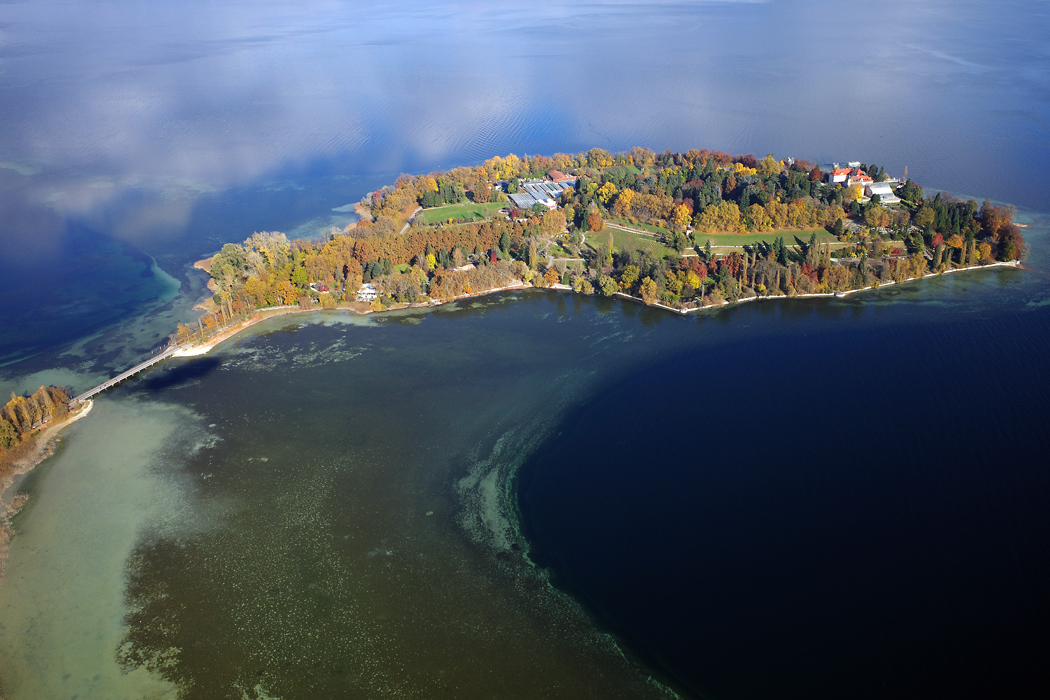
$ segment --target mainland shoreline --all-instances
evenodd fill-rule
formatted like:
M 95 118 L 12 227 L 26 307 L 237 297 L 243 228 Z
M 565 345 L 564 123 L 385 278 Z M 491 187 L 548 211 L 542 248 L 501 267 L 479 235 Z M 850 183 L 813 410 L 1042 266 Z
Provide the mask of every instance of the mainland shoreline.
M 11 522 L 28 500 L 27 494 L 17 492 L 17 488 L 28 473 L 54 453 L 60 432 L 73 423 L 87 416 L 92 411 L 93 403 L 90 399 L 81 407 L 72 412 L 63 420 L 47 427 L 31 438 L 34 442 L 29 449 L 28 454 L 14 459 L 0 479 L 0 585 L 2 585 L 10 541 L 16 533 Z

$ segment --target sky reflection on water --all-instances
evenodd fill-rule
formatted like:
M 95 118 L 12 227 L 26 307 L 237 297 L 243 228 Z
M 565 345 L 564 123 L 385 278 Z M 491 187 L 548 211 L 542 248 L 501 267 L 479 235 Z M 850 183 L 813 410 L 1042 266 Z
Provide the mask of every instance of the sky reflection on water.
M 1046 161 L 1048 32 L 1044 2 L 981 5 L 890 3 L 879 5 L 708 2 L 694 5 L 572 2 L 525 6 L 511 3 L 397 4 L 332 3 L 185 3 L 168 7 L 117 2 L 5 4 L 0 12 L 0 161 L 7 243 L 29 230 L 61 229 L 68 218 L 84 218 L 100 228 L 150 247 L 159 234 L 182 236 L 201 200 L 233 186 L 309 186 L 312 179 L 351 174 L 394 174 L 478 162 L 496 153 L 574 151 L 592 147 L 711 148 L 822 159 L 877 161 L 895 174 L 904 168 L 928 185 L 1046 208 L 1047 196 L 1035 178 L 1017 177 Z M 342 205 L 364 193 L 349 186 Z M 234 239 L 251 231 L 230 230 Z

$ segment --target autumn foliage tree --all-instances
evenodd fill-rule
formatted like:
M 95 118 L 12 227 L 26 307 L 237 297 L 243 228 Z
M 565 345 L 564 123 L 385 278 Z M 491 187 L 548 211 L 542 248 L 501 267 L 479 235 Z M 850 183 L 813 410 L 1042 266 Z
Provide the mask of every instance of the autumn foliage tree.
M 596 209 L 588 214 L 587 221 L 589 231 L 599 231 L 605 226 L 600 213 Z

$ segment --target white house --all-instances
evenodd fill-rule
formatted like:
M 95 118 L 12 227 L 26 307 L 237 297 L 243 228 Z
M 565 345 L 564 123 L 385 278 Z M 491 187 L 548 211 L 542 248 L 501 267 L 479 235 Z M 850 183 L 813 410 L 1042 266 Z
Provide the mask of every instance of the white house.
M 365 283 L 357 292 L 357 301 L 362 302 L 369 302 L 373 301 L 377 298 L 378 293 L 374 285 L 370 283 Z

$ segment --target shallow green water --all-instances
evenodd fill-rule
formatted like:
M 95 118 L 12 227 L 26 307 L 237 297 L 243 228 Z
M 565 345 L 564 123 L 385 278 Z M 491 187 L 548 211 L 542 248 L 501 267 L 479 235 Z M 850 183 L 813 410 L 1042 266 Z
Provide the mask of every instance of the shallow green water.
M 18 520 L 10 584 L 0 589 L 5 618 L 0 643 L 9 651 L 25 644 L 40 656 L 4 653 L 0 669 L 10 699 L 39 697 L 38 687 L 84 697 L 134 697 L 176 686 L 185 697 L 635 697 L 664 694 L 660 686 L 626 658 L 611 637 L 595 629 L 586 614 L 526 561 L 509 476 L 598 378 L 648 345 L 634 342 L 648 331 L 632 317 L 639 312 L 653 323 L 681 321 L 613 303 L 545 293 L 492 296 L 457 308 L 367 320 L 332 314 L 274 320 L 222 348 L 216 357 L 171 364 L 97 402 L 96 412 L 70 431 L 63 451 L 28 484 L 42 495 Z M 50 589 L 56 569 L 83 572 L 87 589 Z M 102 638 L 85 638 L 88 629 L 106 629 Z

